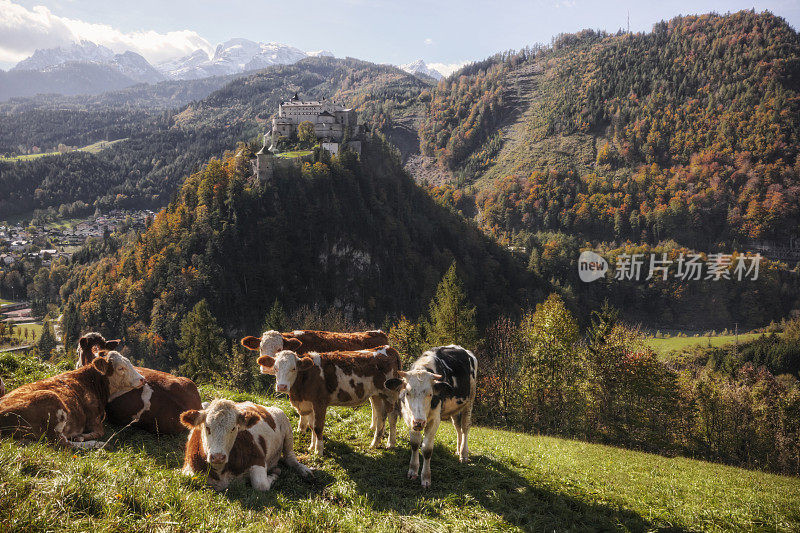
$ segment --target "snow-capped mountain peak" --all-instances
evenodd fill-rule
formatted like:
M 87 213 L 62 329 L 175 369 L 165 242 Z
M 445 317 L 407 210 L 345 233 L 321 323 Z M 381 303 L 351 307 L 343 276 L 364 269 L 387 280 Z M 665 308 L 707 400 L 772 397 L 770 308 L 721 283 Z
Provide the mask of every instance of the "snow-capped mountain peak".
M 203 52 L 199 50 L 182 58 L 159 64 L 158 66 L 162 73 L 173 79 L 193 79 L 219 75 L 226 75 L 265 68 L 272 65 L 287 64 L 292 64 L 308 56 L 305 52 L 293 47 L 277 43 L 261 43 L 242 38 L 235 38 L 218 45 L 210 58 Z
M 29 70 L 40 71 L 69 62 L 91 62 L 103 64 L 111 62 L 114 57 L 114 52 L 107 47 L 87 41 L 83 41 L 69 45 L 46 49 L 38 49 L 29 57 L 19 62 L 12 70 Z
M 424 60 L 420 59 L 413 62 L 399 66 L 402 70 L 413 75 L 425 75 L 433 78 L 437 80 L 442 80 L 443 76 L 440 72 L 428 66 Z
M 306 52 L 307 56 L 312 57 L 335 57 L 333 53 L 327 50 L 321 49 L 323 50 L 311 51 Z

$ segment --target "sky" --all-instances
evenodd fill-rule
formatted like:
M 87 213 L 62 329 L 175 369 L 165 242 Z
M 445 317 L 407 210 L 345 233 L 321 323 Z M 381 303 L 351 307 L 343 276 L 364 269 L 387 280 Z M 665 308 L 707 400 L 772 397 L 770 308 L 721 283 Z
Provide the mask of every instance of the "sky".
M 527 0 L 293 0 L 287 1 L 259 0 L 62 0 L 48 1 L 0 0 L 0 67 L 6 70 L 38 49 L 64 45 L 84 39 L 105 45 L 117 52 L 133 49 L 153 63 L 182 56 L 201 48 L 211 53 L 217 44 L 238 37 L 265 42 L 280 42 L 308 51 L 327 49 L 339 57 L 351 56 L 379 63 L 404 64 L 420 58 L 446 74 L 467 62 L 482 59 L 497 52 L 550 41 L 553 36 L 589 28 L 613 32 L 626 26 L 629 13 L 631 31 L 649 31 L 655 23 L 681 14 L 722 13 L 744 9 L 767 10 L 786 19 L 796 30 L 800 25 L 800 0 L 659 1 Z

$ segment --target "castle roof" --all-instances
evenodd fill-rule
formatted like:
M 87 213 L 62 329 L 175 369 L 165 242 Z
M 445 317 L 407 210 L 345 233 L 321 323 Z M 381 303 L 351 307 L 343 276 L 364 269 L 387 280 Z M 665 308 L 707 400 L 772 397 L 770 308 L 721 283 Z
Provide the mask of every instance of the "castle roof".
M 318 115 L 321 116 L 326 116 L 333 117 L 333 115 L 326 110 L 323 111 L 323 112 Z

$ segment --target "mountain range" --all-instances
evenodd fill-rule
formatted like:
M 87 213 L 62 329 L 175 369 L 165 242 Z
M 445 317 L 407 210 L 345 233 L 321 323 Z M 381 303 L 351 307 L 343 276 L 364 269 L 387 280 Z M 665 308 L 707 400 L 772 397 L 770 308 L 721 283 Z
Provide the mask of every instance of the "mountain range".
M 183 57 L 152 65 L 140 54 L 130 51 L 117 54 L 107 47 L 88 41 L 83 41 L 66 46 L 37 50 L 28 58 L 20 62 L 7 72 L 0 71 L 0 100 L 52 93 L 68 96 L 81 94 L 94 95 L 126 88 L 142 83 L 155 84 L 169 80 L 195 80 L 213 77 L 228 76 L 261 69 L 274 65 L 291 64 L 307 57 L 333 57 L 332 53 L 326 50 L 307 52 L 291 46 L 275 43 L 264 43 L 238 38 L 219 44 L 211 56 L 199 49 Z

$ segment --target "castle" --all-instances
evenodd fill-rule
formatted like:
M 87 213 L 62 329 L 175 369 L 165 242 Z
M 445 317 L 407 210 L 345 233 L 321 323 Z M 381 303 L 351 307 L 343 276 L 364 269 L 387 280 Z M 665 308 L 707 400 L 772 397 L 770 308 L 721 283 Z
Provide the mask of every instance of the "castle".
M 365 126 L 357 124 L 357 113 L 332 100 L 302 101 L 296 92 L 292 99 L 280 103 L 277 114 L 272 120 L 271 131 L 264 135 L 264 145 L 257 155 L 254 167 L 258 179 L 265 180 L 271 178 L 275 162 L 274 154 L 279 152 L 279 141 L 296 138 L 299 124 L 309 121 L 314 127 L 314 131 L 321 147 L 332 154 L 336 154 L 345 145 L 351 150 L 361 154 L 361 140 L 366 130 Z

